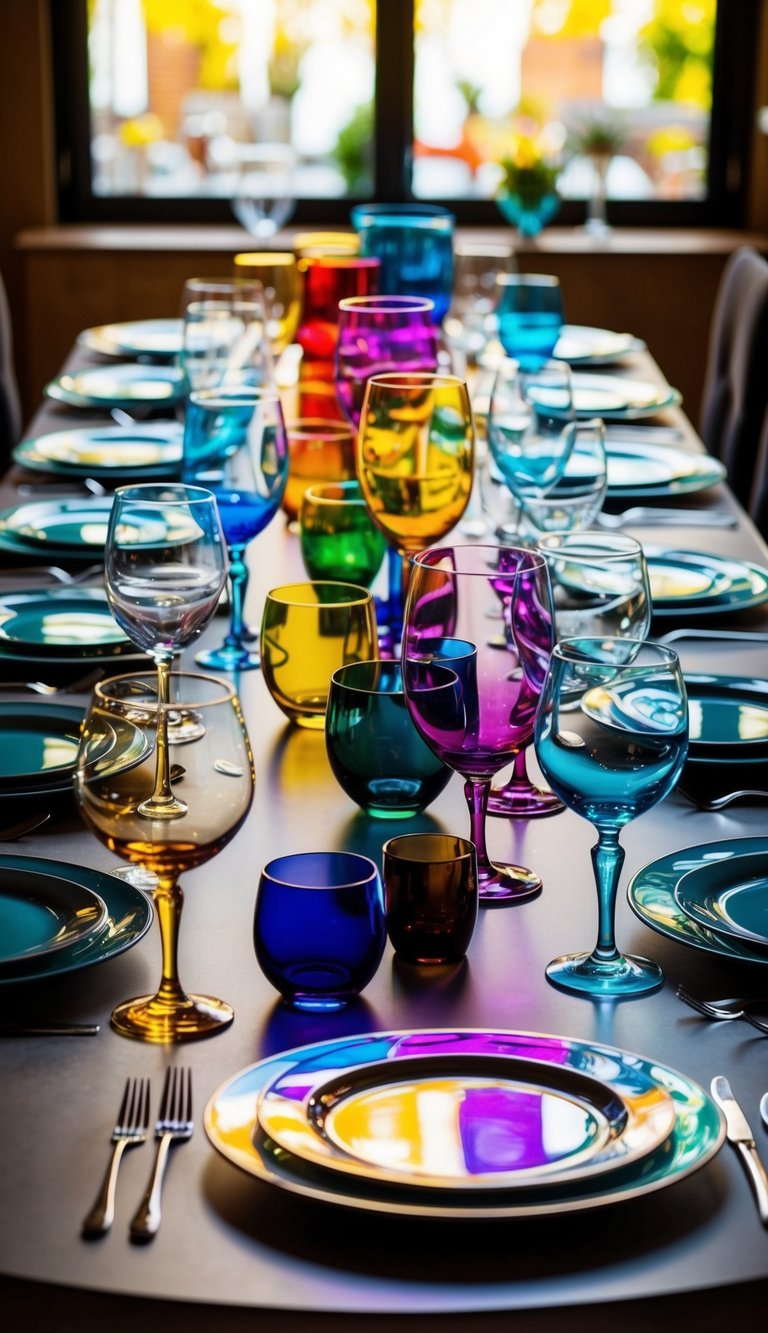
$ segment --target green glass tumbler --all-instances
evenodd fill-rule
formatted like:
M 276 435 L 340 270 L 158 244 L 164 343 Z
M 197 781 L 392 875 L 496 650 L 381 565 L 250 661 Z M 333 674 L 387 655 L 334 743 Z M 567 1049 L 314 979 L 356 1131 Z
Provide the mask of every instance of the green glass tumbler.
M 341 580 L 369 587 L 382 563 L 387 544 L 383 535 L 374 524 L 357 481 L 344 481 L 309 487 L 304 495 L 300 512 L 300 543 L 303 560 L 309 577 L 314 580 Z

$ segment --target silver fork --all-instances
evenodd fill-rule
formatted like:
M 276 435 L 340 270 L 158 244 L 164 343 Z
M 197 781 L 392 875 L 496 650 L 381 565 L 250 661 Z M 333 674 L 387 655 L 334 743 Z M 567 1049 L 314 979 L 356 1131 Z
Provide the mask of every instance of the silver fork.
M 619 529 L 631 524 L 658 526 L 735 527 L 737 521 L 735 516 L 719 511 L 680 509 L 668 509 L 643 506 L 635 506 L 616 514 L 602 512 L 597 515 L 596 522 L 598 526 L 608 529 Z
M 149 1079 L 128 1078 L 112 1136 L 113 1149 L 105 1176 L 97 1198 L 82 1224 L 83 1237 L 93 1238 L 105 1234 L 111 1227 L 114 1217 L 114 1204 L 118 1170 L 123 1153 L 127 1147 L 133 1147 L 145 1142 L 149 1121 Z
M 147 1241 L 153 1238 L 159 1229 L 161 1218 L 161 1196 L 164 1173 L 170 1148 L 173 1143 L 188 1140 L 193 1134 L 191 1070 L 182 1068 L 168 1068 L 166 1075 L 155 1133 L 158 1142 L 155 1160 L 146 1192 L 129 1226 L 132 1240 Z
M 677 997 L 700 1015 L 714 1021 L 728 1021 L 743 1019 L 762 1032 L 768 1033 L 768 1000 L 753 1000 L 743 997 L 726 997 L 710 1000 L 704 999 L 693 994 L 682 985 L 678 985 L 676 992 Z M 760 1014 L 765 1014 L 767 1018 L 761 1019 Z
M 759 801 L 768 799 L 768 791 L 760 789 L 741 789 L 726 793 L 710 798 L 699 797 L 687 791 L 678 785 L 677 792 L 703 812 L 714 812 L 722 809 L 734 802 L 742 800 Z

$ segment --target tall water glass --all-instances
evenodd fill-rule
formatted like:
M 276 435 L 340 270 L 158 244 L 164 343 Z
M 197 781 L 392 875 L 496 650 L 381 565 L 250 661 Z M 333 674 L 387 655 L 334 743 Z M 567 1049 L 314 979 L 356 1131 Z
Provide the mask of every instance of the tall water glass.
M 507 355 L 517 360 L 524 369 L 535 370 L 551 357 L 560 334 L 563 322 L 563 305 L 559 279 L 553 275 L 521 273 L 513 274 L 501 273 L 497 279 L 500 290 L 497 309 L 499 339 Z
M 615 941 L 615 903 L 624 854 L 619 842 L 621 828 L 655 806 L 673 789 L 685 761 L 688 741 L 688 709 L 685 686 L 677 654 L 660 644 L 624 638 L 565 638 L 554 648 L 534 727 L 536 751 L 541 768 L 554 790 L 570 809 L 593 824 L 599 836 L 592 854 L 598 901 L 598 933 L 593 952 L 568 954 L 553 960 L 546 968 L 547 979 L 560 988 L 593 997 L 631 997 L 658 989 L 664 981 L 660 966 L 646 959 L 620 954 Z
M 333 364 L 338 336 L 339 302 L 346 298 L 368 296 L 378 292 L 380 267 L 378 259 L 372 257 L 324 255 L 320 256 L 305 256 L 299 260 L 299 268 L 304 280 L 304 289 L 302 315 L 296 338 L 307 360 L 328 363 L 330 378 L 333 379 Z
M 554 615 L 546 562 L 541 555 L 526 548 L 479 546 L 442 547 L 424 551 L 413 558 L 403 630 L 402 661 L 403 684 L 409 711 L 424 740 L 444 762 L 464 777 L 471 822 L 470 840 L 476 845 L 480 899 L 486 902 L 516 902 L 532 896 L 542 887 L 539 875 L 523 867 L 490 863 L 485 844 L 485 815 L 491 780 L 532 738 L 536 706 L 543 685 L 554 640 Z M 501 603 L 504 632 L 502 641 L 488 635 L 486 606 L 493 596 Z
M 351 220 L 360 238 L 361 255 L 378 257 L 381 264 L 379 289 L 382 293 L 426 297 L 434 302 L 434 322 L 439 325 L 449 308 L 453 284 L 453 241 L 455 217 L 444 207 L 415 204 L 365 204 L 356 206 L 351 210 Z

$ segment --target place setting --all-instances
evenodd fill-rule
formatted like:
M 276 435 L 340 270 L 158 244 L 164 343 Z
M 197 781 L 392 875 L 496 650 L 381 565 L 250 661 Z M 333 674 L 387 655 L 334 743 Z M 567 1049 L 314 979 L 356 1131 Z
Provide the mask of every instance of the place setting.
M 176 407 L 183 399 L 188 390 L 185 372 L 177 367 L 127 362 L 92 367 L 62 373 L 47 383 L 44 389 L 45 396 L 55 402 L 77 408 L 111 409 L 157 411 Z
M 60 430 L 25 440 L 15 447 L 12 456 L 18 466 L 29 472 L 42 473 L 64 480 L 98 479 L 105 487 L 128 477 L 136 480 L 159 477 L 175 478 L 181 467 L 183 427 L 180 422 L 169 421 Z
M 143 361 L 172 361 L 181 353 L 183 321 L 178 318 L 156 318 L 101 325 L 82 330 L 77 340 L 80 345 L 102 356 L 113 358 L 132 358 Z

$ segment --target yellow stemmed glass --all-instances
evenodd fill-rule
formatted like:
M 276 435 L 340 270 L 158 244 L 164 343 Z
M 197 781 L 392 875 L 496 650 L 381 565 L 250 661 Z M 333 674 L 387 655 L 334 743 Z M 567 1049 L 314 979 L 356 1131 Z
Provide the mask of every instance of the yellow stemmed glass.
M 472 488 L 475 434 L 467 385 L 460 377 L 434 372 L 390 372 L 372 376 L 367 383 L 361 414 L 356 451 L 356 469 L 359 483 L 373 520 L 404 559 L 404 582 L 407 578 L 407 558 L 440 540 L 455 527 L 467 506 Z M 391 593 L 387 611 L 393 638 L 398 639 L 402 624 L 402 604 L 393 607 Z
M 293 340 L 298 326 L 301 312 L 303 283 L 296 256 L 292 251 L 253 251 L 236 254 L 233 258 L 236 278 L 256 281 L 262 285 L 267 307 L 267 329 L 276 359 Z
M 75 788 L 79 809 L 88 827 L 117 855 L 157 876 L 153 894 L 162 942 L 162 978 L 156 993 L 126 1000 L 111 1013 L 112 1026 L 123 1035 L 155 1043 L 181 1042 L 212 1035 L 232 1023 L 233 1009 L 221 999 L 184 992 L 178 977 L 177 945 L 183 899 L 178 876 L 212 859 L 236 834 L 250 809 L 254 787 L 253 757 L 239 702 L 232 686 L 217 678 L 189 673 L 169 673 L 169 702 L 159 700 L 154 675 L 123 675 L 96 684 L 80 738 Z M 183 749 L 183 764 L 172 764 L 171 778 L 184 792 L 184 811 L 172 820 L 157 819 L 141 811 L 155 781 L 155 753 L 169 714 L 189 709 L 204 720 L 202 735 Z

